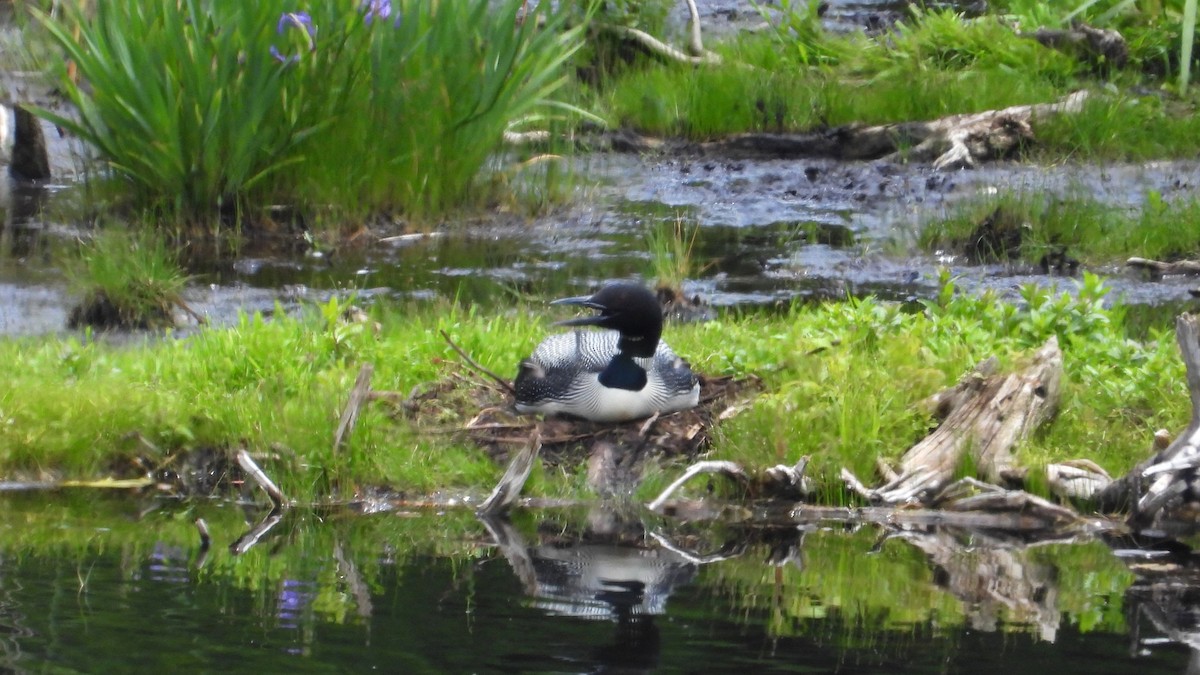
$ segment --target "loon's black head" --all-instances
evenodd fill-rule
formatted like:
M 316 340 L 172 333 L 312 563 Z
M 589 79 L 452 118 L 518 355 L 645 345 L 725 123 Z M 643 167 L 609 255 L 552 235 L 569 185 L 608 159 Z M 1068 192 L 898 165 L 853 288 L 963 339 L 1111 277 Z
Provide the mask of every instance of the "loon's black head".
M 618 331 L 620 335 L 618 349 L 624 354 L 637 357 L 653 357 L 661 335 L 663 324 L 662 307 L 654 293 L 644 286 L 634 282 L 615 282 L 605 286 L 595 294 L 558 300 L 550 304 L 573 304 L 585 306 L 599 311 L 599 315 L 584 317 L 560 322 L 556 325 L 571 326 L 593 325 Z

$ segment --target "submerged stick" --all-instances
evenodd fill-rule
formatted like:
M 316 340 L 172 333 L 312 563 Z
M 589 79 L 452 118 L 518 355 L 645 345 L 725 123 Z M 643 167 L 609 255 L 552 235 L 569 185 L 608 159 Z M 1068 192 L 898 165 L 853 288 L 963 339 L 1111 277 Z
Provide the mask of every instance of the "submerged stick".
M 250 455 L 245 449 L 240 449 L 237 455 L 237 460 L 242 469 L 266 492 L 277 510 L 285 508 L 290 505 L 290 502 L 264 471 L 256 464 Z
M 446 331 L 442 330 L 440 334 L 449 345 L 472 368 L 496 382 L 501 388 L 511 395 L 515 396 L 515 390 L 510 382 L 478 363 L 460 347 L 454 342 Z

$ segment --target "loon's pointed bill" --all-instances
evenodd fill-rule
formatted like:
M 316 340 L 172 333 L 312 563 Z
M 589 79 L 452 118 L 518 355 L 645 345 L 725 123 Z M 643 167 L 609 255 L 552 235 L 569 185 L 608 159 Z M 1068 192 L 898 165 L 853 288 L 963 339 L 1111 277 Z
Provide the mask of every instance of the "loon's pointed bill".
M 574 326 L 595 326 L 611 330 L 603 331 L 576 331 L 548 336 L 521 366 L 515 384 L 518 412 L 565 413 L 597 421 L 623 421 L 683 410 L 697 405 L 699 396 L 698 380 L 689 365 L 660 340 L 663 323 L 662 308 L 657 298 L 648 288 L 633 282 L 614 282 L 591 295 L 566 298 L 550 303 L 580 305 L 596 310 L 600 314 L 561 321 L 555 325 Z

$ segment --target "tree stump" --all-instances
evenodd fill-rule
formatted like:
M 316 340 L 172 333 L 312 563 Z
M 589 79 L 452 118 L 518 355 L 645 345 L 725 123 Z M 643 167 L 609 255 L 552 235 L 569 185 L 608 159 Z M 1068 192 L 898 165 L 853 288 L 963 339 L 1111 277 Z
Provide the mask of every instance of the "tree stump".
M 1013 449 L 1033 429 L 1052 416 L 1057 407 L 1062 373 L 1062 356 L 1056 338 L 1052 337 L 1034 355 L 1030 364 L 1021 371 L 1002 376 L 990 374 L 996 365 L 990 360 L 984 362 L 952 389 L 935 396 L 934 403 L 945 410 L 946 418 L 937 429 L 911 448 L 901 459 L 899 475 L 880 487 L 869 490 L 845 468 L 842 474 L 848 485 L 873 503 L 900 504 L 931 504 L 954 477 L 964 455 L 969 451 L 980 475 L 987 482 L 997 484 L 1019 484 L 1025 476 L 1015 462 Z
M 1136 466 L 1126 475 L 1114 481 L 1096 495 L 1095 502 L 1100 509 L 1114 510 L 1132 506 L 1129 522 L 1136 527 L 1165 527 L 1170 530 L 1179 525 L 1193 529 L 1200 511 L 1200 420 L 1200 322 L 1194 314 L 1183 314 L 1176 321 L 1177 338 L 1185 368 L 1192 409 L 1190 424 L 1167 447 Z

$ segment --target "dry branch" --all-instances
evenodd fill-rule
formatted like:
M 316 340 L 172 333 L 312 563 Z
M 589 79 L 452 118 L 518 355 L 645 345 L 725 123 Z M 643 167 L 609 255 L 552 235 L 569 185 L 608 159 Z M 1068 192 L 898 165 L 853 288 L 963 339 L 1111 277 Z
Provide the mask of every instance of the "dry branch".
M 505 392 L 515 397 L 515 391 L 509 381 L 483 366 L 476 361 L 460 347 L 454 342 L 446 331 L 442 330 L 440 334 L 452 349 L 472 368 L 496 382 Z
M 31 181 L 47 180 L 51 178 L 48 151 L 39 120 L 20 104 L 13 108 L 15 120 L 15 129 L 10 167 L 10 175 L 18 180 Z M 7 116 L 4 116 L 3 123 L 7 125 Z
M 237 454 L 237 461 L 244 471 L 265 491 L 272 502 L 277 511 L 290 505 L 289 501 L 269 477 L 257 464 L 245 449 L 240 449 Z
M 599 28 L 631 41 L 654 55 L 668 60 L 695 65 L 714 65 L 722 62 L 721 56 L 703 48 L 701 23 L 698 8 L 694 0 L 686 0 L 689 12 L 689 40 L 686 53 L 641 30 L 617 24 L 601 24 Z

